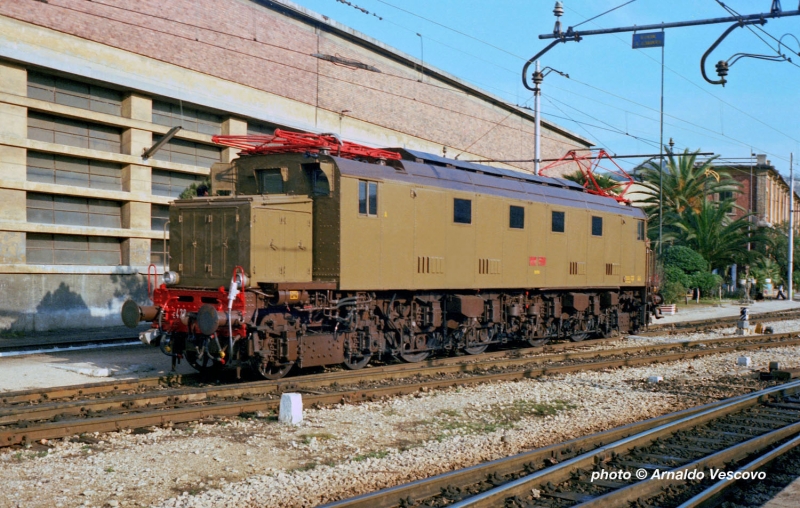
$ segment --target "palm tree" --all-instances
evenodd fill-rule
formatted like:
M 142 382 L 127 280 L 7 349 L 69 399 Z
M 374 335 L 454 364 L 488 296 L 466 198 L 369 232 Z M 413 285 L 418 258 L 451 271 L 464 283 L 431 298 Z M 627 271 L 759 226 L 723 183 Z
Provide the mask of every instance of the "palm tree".
M 711 165 L 716 156 L 699 164 L 696 160 L 699 150 L 692 153 L 687 148 L 682 154 L 676 157 L 672 152 L 667 155 L 667 163 L 663 170 L 663 208 L 680 214 L 689 209 L 699 212 L 704 202 L 713 194 L 729 192 L 739 193 L 741 185 L 732 178 L 726 172 L 714 170 Z M 651 162 L 642 169 L 640 174 L 647 198 L 642 201 L 648 205 L 649 212 L 657 214 L 659 202 L 659 189 L 662 179 L 662 172 L 659 162 Z
M 615 180 L 606 174 L 594 173 L 592 175 L 599 188 L 613 194 L 617 195 L 622 191 L 623 187 L 621 183 Z M 574 173 L 566 175 L 563 178 L 577 183 L 585 187 L 587 180 L 585 174 L 580 170 L 576 170 Z
M 680 213 L 672 212 L 675 219 L 672 224 L 673 228 L 669 235 L 680 244 L 689 247 L 702 255 L 709 263 L 712 269 L 722 269 L 734 263 L 746 264 L 761 258 L 762 254 L 757 249 L 751 248 L 754 244 L 764 244 L 770 242 L 762 228 L 753 228 L 747 216 L 732 221 L 728 215 L 735 206 L 732 199 L 717 202 L 708 200 L 701 201 L 697 210 L 688 206 Z

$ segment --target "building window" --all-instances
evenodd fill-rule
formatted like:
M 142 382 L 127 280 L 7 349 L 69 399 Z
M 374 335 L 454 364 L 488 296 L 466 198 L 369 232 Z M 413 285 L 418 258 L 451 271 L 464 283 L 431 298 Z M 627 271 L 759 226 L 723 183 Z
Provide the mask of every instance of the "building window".
M 640 220 L 641 221 L 637 221 L 637 240 L 642 241 L 646 240 L 645 222 Z
M 151 204 L 151 230 L 164 232 L 164 227 L 166 224 L 166 231 L 169 231 L 169 206 L 165 205 Z
M 359 201 L 358 210 L 360 215 L 377 216 L 377 182 L 359 181 Z
M 721 192 L 717 195 L 719 196 L 719 201 L 723 201 L 733 199 L 733 191 L 723 191 L 725 192 Z
M 563 233 L 565 230 L 565 212 L 555 211 L 552 212 L 551 227 L 551 232 L 559 232 Z
M 159 149 L 153 156 L 154 159 L 163 161 L 210 168 L 212 164 L 220 162 L 221 151 L 220 147 L 212 146 L 173 138 Z M 153 135 L 153 144 L 157 143 L 163 136 Z
M 163 101 L 153 101 L 152 108 L 152 119 L 153 123 L 170 127 L 180 126 L 185 130 L 212 135 L 221 134 L 222 117 L 218 115 L 205 112 L 195 108 L 177 103 L 170 103 Z
M 81 265 L 96 265 L 115 266 L 121 264 L 121 242 L 119 238 L 82 236 L 78 235 L 27 233 L 26 238 L 26 263 L 31 264 Z
M 174 198 L 179 197 L 181 193 L 193 184 L 199 184 L 203 181 L 205 177 L 201 175 L 189 174 L 153 169 L 152 174 L 151 194 Z
M 121 228 L 121 203 L 114 201 L 82 198 L 70 196 L 30 193 L 27 196 L 27 221 L 33 223 L 114 228 Z
M 264 194 L 280 194 L 284 193 L 284 183 L 281 168 L 276 168 L 274 169 L 257 169 L 256 171 L 259 193 Z
M 122 166 L 118 164 L 51 154 L 40 153 L 28 151 L 27 156 L 27 181 L 38 182 L 118 191 L 122 191 L 121 172 Z
M 28 97 L 54 103 L 117 116 L 121 116 L 121 105 L 124 93 L 100 86 L 84 83 L 65 78 L 45 74 L 33 71 L 28 71 L 28 82 L 27 91 Z
M 603 221 L 602 217 L 592 216 L 591 220 L 592 234 L 594 236 L 602 236 L 603 232 Z
M 454 198 L 454 222 L 462 224 L 472 224 L 471 200 L 462 199 Z
M 510 205 L 510 209 L 509 222 L 509 227 L 513 229 L 524 229 L 524 207 Z
M 276 127 L 273 125 L 261 123 L 256 123 L 248 122 L 247 129 L 247 135 L 262 135 L 269 136 L 273 135 Z
M 154 264 L 158 267 L 168 266 L 169 250 L 169 240 L 166 241 L 166 259 L 165 256 L 165 242 L 162 238 L 162 240 L 151 239 L 151 249 L 150 262 Z M 166 265 L 165 264 L 165 259 L 167 260 Z
M 88 122 L 58 117 L 29 111 L 28 116 L 28 138 L 33 140 L 117 153 L 121 153 L 121 129 Z

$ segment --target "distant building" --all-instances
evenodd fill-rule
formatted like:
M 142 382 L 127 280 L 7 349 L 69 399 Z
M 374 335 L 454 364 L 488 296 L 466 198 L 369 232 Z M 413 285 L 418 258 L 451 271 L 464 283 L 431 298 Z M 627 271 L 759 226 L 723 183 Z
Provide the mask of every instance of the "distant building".
M 739 207 L 731 213 L 731 217 L 735 219 L 752 212 L 758 225 L 770 227 L 778 226 L 789 221 L 790 209 L 790 190 L 789 183 L 766 158 L 766 155 L 758 155 L 751 164 L 724 164 L 714 165 L 715 169 L 725 169 L 731 177 L 741 184 L 741 193 L 737 195 L 735 203 Z M 798 194 L 799 189 L 795 189 L 795 199 L 794 210 L 800 210 L 800 198 Z M 795 229 L 800 231 L 800 221 L 796 221 Z M 729 196 L 718 196 L 718 198 L 733 197 Z

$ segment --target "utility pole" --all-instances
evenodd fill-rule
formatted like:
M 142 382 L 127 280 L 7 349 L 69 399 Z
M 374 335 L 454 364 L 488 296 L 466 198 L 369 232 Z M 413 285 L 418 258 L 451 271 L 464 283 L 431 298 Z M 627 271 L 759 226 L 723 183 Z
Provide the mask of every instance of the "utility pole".
M 538 60 L 536 63 L 536 70 L 532 76 L 534 87 L 530 89 L 534 92 L 535 102 L 534 110 L 535 120 L 535 133 L 534 174 L 539 176 L 541 158 L 540 147 L 540 140 L 541 136 L 540 132 L 541 110 L 540 102 L 541 90 L 540 86 L 544 78 L 551 72 L 555 72 L 569 79 L 569 75 L 550 67 L 546 67 L 540 71 Z
M 793 252 L 794 230 L 794 189 L 793 166 L 793 152 L 790 155 L 790 188 L 789 223 L 788 268 L 788 299 L 793 300 L 792 292 L 793 290 Z
M 541 73 L 538 59 L 535 64 L 535 72 L 533 78 L 535 84 L 534 89 L 535 102 L 534 106 L 535 124 L 535 136 L 534 159 L 534 175 L 539 176 L 541 155 L 540 148 L 540 100 L 541 90 L 539 86 L 543 80 L 543 77 Z

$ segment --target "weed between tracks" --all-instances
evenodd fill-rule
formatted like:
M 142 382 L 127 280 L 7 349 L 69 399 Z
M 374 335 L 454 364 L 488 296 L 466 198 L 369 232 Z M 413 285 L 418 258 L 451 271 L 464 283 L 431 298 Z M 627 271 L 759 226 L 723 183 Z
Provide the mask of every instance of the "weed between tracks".
M 551 416 L 563 411 L 567 411 L 578 407 L 560 399 L 549 403 L 542 403 L 526 400 L 517 400 L 510 404 L 495 404 L 484 409 L 468 409 L 463 412 L 458 410 L 450 409 L 440 410 L 431 420 L 421 420 L 415 423 L 419 426 L 432 427 L 436 432 L 433 438 L 440 442 L 448 438 L 458 435 L 488 434 L 501 429 L 509 429 L 514 428 L 515 424 L 526 418 Z

